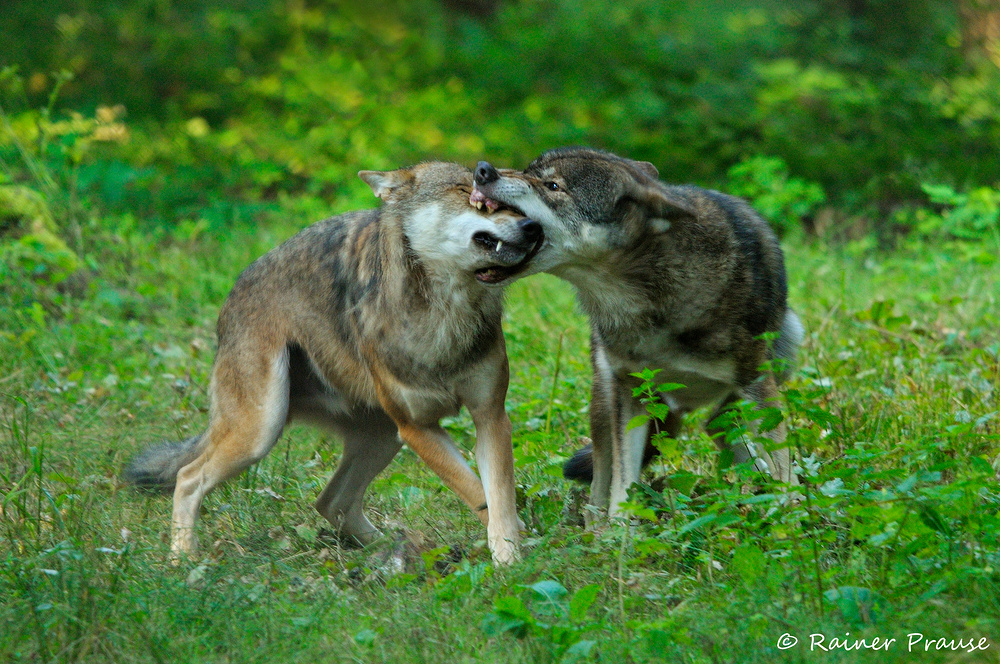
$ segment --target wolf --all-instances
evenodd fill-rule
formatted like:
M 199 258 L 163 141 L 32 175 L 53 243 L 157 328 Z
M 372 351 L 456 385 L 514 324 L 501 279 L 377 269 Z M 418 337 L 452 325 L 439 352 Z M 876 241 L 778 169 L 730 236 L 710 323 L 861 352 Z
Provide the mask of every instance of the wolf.
M 508 210 L 470 209 L 473 170 L 456 164 L 433 162 L 393 171 L 362 171 L 358 174 L 384 203 L 377 209 L 345 213 L 310 226 L 251 264 L 238 278 L 220 313 L 217 326 L 218 348 L 211 375 L 209 424 L 204 432 L 183 442 L 158 445 L 139 455 L 124 472 L 124 479 L 141 487 L 173 489 L 172 555 L 190 554 L 197 547 L 193 530 L 201 501 L 210 490 L 264 457 L 273 448 L 287 422 L 299 418 L 341 433 L 345 447 L 339 468 L 314 505 L 344 538 L 365 545 L 381 535 L 363 512 L 362 500 L 369 484 L 406 442 L 461 498 L 487 527 L 489 549 L 496 564 L 508 564 L 519 556 L 519 521 L 516 514 L 511 425 L 504 408 L 509 372 L 501 325 L 503 286 L 526 273 L 545 240 L 539 223 Z M 464 404 L 476 428 L 475 454 L 480 477 L 473 472 L 438 421 L 455 413 Z
M 629 428 L 628 423 L 646 410 L 633 391 L 640 382 L 633 374 L 647 368 L 658 370 L 656 382 L 682 384 L 684 388 L 659 394 L 669 410 L 661 430 L 675 438 L 685 413 L 706 405 L 717 404 L 710 423 L 738 401 L 749 400 L 761 408 L 775 405 L 785 372 L 765 369 L 790 366 L 804 333 L 798 317 L 787 305 L 787 285 L 782 250 L 769 225 L 743 200 L 709 189 L 661 184 L 654 165 L 587 148 L 560 148 L 543 153 L 523 171 L 495 169 L 488 161 L 477 164 L 472 205 L 514 208 L 541 223 L 549 249 L 533 266 L 571 282 L 591 325 L 591 357 L 594 377 L 590 410 L 592 444 L 576 453 L 564 467 L 565 477 L 591 481 L 591 505 L 618 517 L 628 489 L 656 451 L 650 441 L 656 422 Z M 752 462 L 756 469 L 786 483 L 797 484 L 785 442 L 785 426 L 781 424 L 764 434 L 775 444 L 770 452 L 741 437 L 731 447 L 735 463 Z M 710 424 L 710 432 L 721 450 L 729 447 L 720 426 Z

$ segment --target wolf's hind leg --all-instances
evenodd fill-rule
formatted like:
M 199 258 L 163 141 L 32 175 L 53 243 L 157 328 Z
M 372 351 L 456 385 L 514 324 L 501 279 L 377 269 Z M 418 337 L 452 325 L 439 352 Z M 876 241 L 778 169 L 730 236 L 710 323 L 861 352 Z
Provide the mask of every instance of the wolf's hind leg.
M 442 480 L 451 489 L 466 503 L 484 525 L 488 527 L 489 519 L 485 491 L 480 479 L 472 470 L 446 432 L 439 426 L 420 426 L 403 422 L 399 428 L 401 438 Z
M 768 474 L 776 480 L 794 485 L 798 484 L 797 476 L 792 473 L 790 454 L 788 447 L 778 447 L 769 451 L 745 437 L 733 441 L 729 448 L 733 453 L 733 461 L 736 465 L 752 461 L 758 471 Z M 727 449 L 723 428 L 710 424 L 741 397 L 757 404 L 757 408 L 774 407 L 778 406 L 778 394 L 775 376 L 766 373 L 760 380 L 743 389 L 741 394 L 732 393 L 716 408 L 709 418 L 708 432 L 721 450 Z M 783 445 L 786 435 L 786 424 L 782 421 L 774 428 L 761 434 L 772 441 L 775 447 Z M 756 432 L 758 422 L 750 422 L 750 428 Z
M 338 422 L 336 426 L 344 435 L 344 449 L 342 459 L 336 472 L 315 503 L 315 508 L 342 534 L 353 538 L 362 545 L 368 545 L 382 534 L 368 519 L 363 512 L 363 497 L 371 481 L 391 462 L 402 446 L 395 423 L 380 409 L 372 409 L 346 422 Z
M 175 556 L 193 553 L 196 548 L 194 525 L 203 498 L 218 485 L 264 457 L 273 447 L 280 435 L 286 421 L 289 397 L 288 352 L 283 346 L 271 354 L 270 358 L 248 353 L 242 356 L 235 351 L 220 351 L 213 373 L 210 389 L 211 406 L 210 423 L 199 444 L 200 454 L 178 471 L 174 493 L 171 552 Z
M 768 462 L 770 473 L 774 479 L 793 485 L 798 485 L 798 477 L 792 472 L 790 451 L 788 447 L 784 446 L 787 430 L 785 422 L 781 421 L 776 427 L 760 434 L 773 442 L 771 451 L 760 450 L 761 456 Z M 771 374 L 765 374 L 761 380 L 753 383 L 745 389 L 745 395 L 747 399 L 756 403 L 759 408 L 778 407 L 779 403 L 779 397 L 776 378 Z M 756 431 L 756 422 L 753 427 Z

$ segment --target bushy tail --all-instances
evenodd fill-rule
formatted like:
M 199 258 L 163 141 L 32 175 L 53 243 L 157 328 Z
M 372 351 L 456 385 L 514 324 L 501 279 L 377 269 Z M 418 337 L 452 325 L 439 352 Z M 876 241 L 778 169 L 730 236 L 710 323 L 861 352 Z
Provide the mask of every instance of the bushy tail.
M 804 337 L 805 331 L 799 318 L 791 309 L 787 308 L 780 333 L 774 345 L 774 353 L 776 357 L 785 361 L 782 371 L 776 377 L 779 383 L 784 381 L 793 373 L 798 348 Z
M 180 469 L 195 459 L 200 451 L 199 446 L 202 436 L 198 435 L 182 441 L 162 443 L 150 447 L 136 456 L 122 472 L 122 480 L 144 490 L 168 492 L 173 489 L 177 475 Z
M 593 445 L 589 444 L 576 452 L 570 459 L 566 461 L 563 467 L 563 475 L 566 479 L 589 483 L 593 480 Z

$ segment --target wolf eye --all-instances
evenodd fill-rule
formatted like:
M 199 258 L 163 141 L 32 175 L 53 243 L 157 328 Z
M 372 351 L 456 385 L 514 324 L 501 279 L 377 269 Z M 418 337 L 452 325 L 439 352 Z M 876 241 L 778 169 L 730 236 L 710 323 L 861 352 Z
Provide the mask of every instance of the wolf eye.
M 552 191 L 558 191 L 560 188 L 558 184 L 553 181 L 549 181 L 544 183 L 545 187 Z

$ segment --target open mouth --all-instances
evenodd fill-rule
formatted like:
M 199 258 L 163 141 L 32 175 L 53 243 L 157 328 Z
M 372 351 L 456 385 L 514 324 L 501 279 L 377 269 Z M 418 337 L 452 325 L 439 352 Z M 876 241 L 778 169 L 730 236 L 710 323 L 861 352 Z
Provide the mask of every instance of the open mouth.
M 540 236 L 528 250 L 520 260 L 512 264 L 498 264 L 475 270 L 475 278 L 482 283 L 491 284 L 497 284 L 515 276 L 523 270 L 539 251 L 544 243 L 544 236 Z M 497 255 L 498 259 L 503 260 L 504 254 L 517 256 L 523 248 L 513 246 L 509 243 L 505 244 L 502 240 L 488 232 L 480 231 L 473 236 L 473 241 Z
M 499 210 L 506 210 L 521 216 L 526 216 L 522 211 L 515 207 L 494 200 L 484 195 L 475 185 L 469 199 L 469 204 L 482 212 L 484 208 L 488 215 Z

